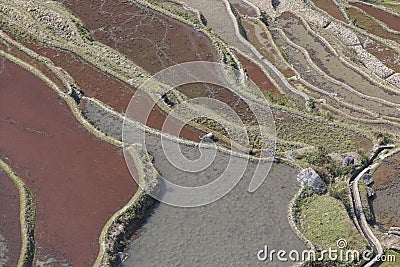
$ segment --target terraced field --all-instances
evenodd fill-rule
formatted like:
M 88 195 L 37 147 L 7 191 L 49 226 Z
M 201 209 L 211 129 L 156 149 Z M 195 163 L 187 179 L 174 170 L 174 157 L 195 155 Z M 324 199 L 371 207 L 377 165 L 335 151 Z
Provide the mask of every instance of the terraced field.
M 137 187 L 134 183 L 124 163 L 121 151 L 111 145 L 95 139 L 73 118 L 67 105 L 59 99 L 56 93 L 40 80 L 14 63 L 6 60 L 1 76 L 1 93 L 8 97 L 1 99 L 0 112 L 2 120 L 1 143 L 2 159 L 9 163 L 25 181 L 34 194 L 37 207 L 35 234 L 36 249 L 35 264 L 47 266 L 62 265 L 89 265 L 93 263 L 99 248 L 97 241 L 103 226 L 110 216 L 126 203 L 131 198 Z M 98 155 L 94 160 L 93 155 Z M 83 249 L 86 253 L 82 254 Z
M 272 249 L 298 250 L 334 246 L 338 238 L 347 237 L 351 248 L 366 250 L 368 242 L 377 256 L 382 255 L 381 242 L 384 249 L 398 249 L 393 238 L 399 225 L 398 154 L 382 159 L 397 149 L 400 136 L 400 21 L 396 5 L 388 2 L 370 4 L 345 0 L 262 0 L 185 0 L 85 1 L 69 0 L 47 1 L 0 0 L 0 157 L 26 185 L 22 186 L 0 168 L 0 266 L 155 266 L 198 265 L 263 266 L 267 263 L 257 259 L 257 252 L 267 244 Z M 241 86 L 231 90 L 205 82 L 190 83 L 165 92 L 155 85 L 134 104 L 139 117 L 126 118 L 126 110 L 133 96 L 150 76 L 176 64 L 193 61 L 219 62 L 223 68 L 205 70 Z M 159 179 L 164 178 L 180 186 L 199 187 L 216 180 L 226 169 L 230 160 L 237 163 L 233 176 L 243 171 L 243 180 L 222 198 L 204 207 L 186 208 L 159 203 L 139 187 L 160 190 L 161 202 L 176 192 Z M 218 109 L 206 110 L 217 119 L 200 117 L 204 109 L 193 104 L 185 111 L 198 117 L 185 122 L 178 134 L 171 129 L 182 125 L 175 117 L 169 130 L 162 129 L 166 118 L 185 103 L 200 97 L 223 102 L 238 115 L 238 120 L 230 123 L 237 128 L 242 120 L 251 145 L 245 150 L 238 149 L 241 143 L 230 139 L 221 122 L 228 120 L 228 115 Z M 300 186 L 296 176 L 300 170 L 309 167 L 315 169 L 328 189 L 320 196 L 312 192 L 313 184 Z M 185 167 L 195 165 L 202 154 L 198 142 L 215 142 L 217 150 L 214 160 L 199 172 L 189 172 Z M 269 105 L 264 117 L 272 128 L 268 142 L 272 146 L 265 149 L 253 109 Z M 257 158 L 267 153 L 275 157 L 271 173 L 256 191 L 250 193 L 255 174 L 262 169 L 268 174 L 270 167 L 265 160 Z M 187 162 L 176 165 L 166 151 L 164 144 L 177 146 Z M 360 179 L 362 174 L 378 166 L 373 174 L 374 182 L 371 190 Z M 343 166 L 344 158 L 352 155 L 355 166 Z M 145 122 L 138 118 L 150 107 L 151 112 Z M 132 144 L 136 151 L 132 159 L 125 158 Z M 267 266 L 286 266 L 290 263 L 268 262 Z M 133 134 L 132 138 L 126 138 L 124 124 Z M 257 91 L 244 87 L 253 81 Z M 133 163 L 135 168 L 128 170 L 126 163 Z M 326 266 L 319 262 L 312 262 L 312 266 Z M 391 10 L 381 8 L 391 5 Z M 147 140 L 138 139 L 143 134 Z M 389 232 L 390 236 L 378 234 Z

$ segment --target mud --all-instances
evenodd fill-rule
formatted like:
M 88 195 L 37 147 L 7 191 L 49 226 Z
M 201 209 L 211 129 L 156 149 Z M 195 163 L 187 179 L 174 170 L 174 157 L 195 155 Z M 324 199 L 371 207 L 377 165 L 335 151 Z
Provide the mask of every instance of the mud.
M 353 5 L 363 10 L 370 15 L 381 21 L 394 30 L 399 31 L 400 31 L 400 17 L 384 11 L 375 7 L 361 3 L 353 3 Z
M 93 264 L 99 250 L 98 237 L 107 220 L 132 197 L 137 188 L 127 168 L 121 151 L 113 146 L 96 139 L 79 124 L 72 115 L 68 107 L 55 92 L 34 76 L 13 63 L 6 61 L 4 70 L 0 78 L 1 87 L 0 92 L 4 97 L 0 98 L 0 115 L 1 119 L 0 146 L 1 155 L 24 180 L 33 193 L 37 208 L 37 218 L 35 231 L 36 251 L 35 265 L 46 266 L 60 266 L 64 265 L 89 266 Z
M 385 159 L 375 172 L 373 173 L 374 183 L 373 188 L 375 191 L 376 196 L 373 201 L 373 207 L 377 224 L 382 231 L 388 231 L 393 226 L 400 227 L 400 154 L 397 154 L 389 158 Z
M 209 0 L 208 2 L 189 0 L 185 0 L 184 2 L 192 7 L 197 9 L 202 12 L 208 21 L 210 27 L 212 27 L 213 31 L 217 34 L 232 46 L 239 50 L 250 58 L 261 64 L 269 74 L 272 80 L 274 80 L 279 88 L 282 88 L 283 91 L 298 101 L 301 105 L 305 103 L 302 101 L 308 97 L 298 92 L 288 84 L 285 78 L 271 62 L 263 58 L 256 52 L 236 34 L 234 21 L 227 11 L 223 1 Z M 208 8 L 211 4 L 214 8 Z
M 337 5 L 331 0 L 312 0 L 313 3 L 319 8 L 323 10 L 333 17 L 337 19 L 346 23 L 347 23 L 347 20 L 339 9 Z
M 17 266 L 22 243 L 21 238 L 21 227 L 19 218 L 20 204 L 18 191 L 14 183 L 2 169 L 0 169 L 0 266 Z M 1 124 L 1 117 L 0 122 Z
M 210 40 L 202 33 L 192 27 L 130 1 L 103 1 L 59 0 L 78 17 L 81 19 L 92 35 L 96 40 L 105 44 L 119 51 L 145 70 L 151 73 L 155 73 L 170 66 L 180 63 L 194 61 L 216 61 L 216 52 L 212 45 Z

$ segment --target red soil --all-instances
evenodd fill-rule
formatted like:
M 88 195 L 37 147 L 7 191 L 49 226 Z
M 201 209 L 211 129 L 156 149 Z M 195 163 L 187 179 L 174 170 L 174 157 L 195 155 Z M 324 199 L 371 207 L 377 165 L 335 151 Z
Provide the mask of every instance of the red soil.
M 59 1 L 64 3 L 75 15 L 81 19 L 96 40 L 105 44 L 119 51 L 124 54 L 130 59 L 150 73 L 155 73 L 167 67 L 180 63 L 194 61 L 216 61 L 216 53 L 210 41 L 205 35 L 189 26 L 131 1 L 125 1 L 119 0 L 115 1 L 63 0 Z
M 258 66 L 248 59 L 243 56 L 239 54 L 236 54 L 236 55 L 247 71 L 248 74 L 250 78 L 262 91 L 266 97 L 270 94 L 276 97 L 282 97 L 281 93 L 279 91 Z
M 10 164 L 25 181 L 33 193 L 37 207 L 37 218 L 35 232 L 37 251 L 36 259 L 43 260 L 50 258 L 57 259 L 51 265 L 67 262 L 75 266 L 89 266 L 93 264 L 99 249 L 98 237 L 107 220 L 132 197 L 137 187 L 127 168 L 120 150 L 95 138 L 76 121 L 65 102 L 59 99 L 56 93 L 36 77 L 7 60 L 0 80 L 0 94 L 5 97 L 0 98 L 0 123 L 2 129 L 0 133 L 0 152 L 10 158 Z
M 0 235 L 4 237 L 6 241 L 6 245 L 8 250 L 5 255 L 8 259 L 5 266 L 17 266 L 18 261 L 22 244 L 21 239 L 21 232 L 19 216 L 20 207 L 18 190 L 13 182 L 4 171 L 0 169 Z M 0 264 L 1 266 L 1 259 Z
M 335 18 L 344 22 L 347 23 L 347 21 L 345 17 L 344 17 L 342 13 L 332 0 L 312 0 L 315 5 L 319 8 L 325 11 L 330 15 Z
M 381 21 L 387 25 L 389 27 L 397 31 L 400 31 L 400 17 L 394 15 L 390 13 L 374 7 L 372 6 L 361 3 L 353 3 L 353 5 L 363 10 L 370 15 Z

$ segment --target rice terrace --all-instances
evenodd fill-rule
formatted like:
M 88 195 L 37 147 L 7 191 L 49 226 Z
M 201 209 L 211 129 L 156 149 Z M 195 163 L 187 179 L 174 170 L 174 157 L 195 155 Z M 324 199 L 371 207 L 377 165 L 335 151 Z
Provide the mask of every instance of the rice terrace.
M 173 266 L 224 266 L 391 267 L 400 265 L 400 3 L 395 0 L 67 0 L 0 0 L 0 267 Z

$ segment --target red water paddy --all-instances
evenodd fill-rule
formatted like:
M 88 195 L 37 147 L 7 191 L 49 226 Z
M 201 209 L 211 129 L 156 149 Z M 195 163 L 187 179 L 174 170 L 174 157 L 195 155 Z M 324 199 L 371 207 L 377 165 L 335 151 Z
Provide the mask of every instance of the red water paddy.
M 389 27 L 397 31 L 400 31 L 400 17 L 384 11 L 375 7 L 361 3 L 353 3 L 353 5 L 363 10 L 370 15 L 383 22 L 384 23 Z
M 347 21 L 343 14 L 332 0 L 312 0 L 315 5 L 319 8 L 325 11 L 330 15 L 335 18 L 344 22 L 347 23 Z
M 67 71 L 80 87 L 86 96 L 92 97 L 98 99 L 118 112 L 125 113 L 129 103 L 134 94 L 137 90 L 135 87 L 101 71 L 78 56 L 70 52 L 62 51 L 36 44 L 26 43 L 25 45 L 42 55 L 49 58 L 58 66 Z M 146 123 L 149 127 L 162 131 L 163 127 L 167 114 L 152 102 L 150 98 L 146 98 L 146 103 L 142 103 L 143 105 L 154 106 Z M 195 141 L 199 141 L 199 136 L 203 135 L 204 133 L 186 124 L 179 133 L 179 137 L 189 140 Z
M 57 266 L 64 262 L 77 266 L 89 266 L 93 264 L 99 249 L 99 235 L 107 220 L 132 197 L 137 187 L 126 166 L 121 150 L 95 138 L 76 121 L 65 102 L 52 90 L 38 78 L 13 63 L 6 61 L 0 77 L 0 126 L 0 148 L 1 154 L 23 179 L 34 195 L 37 208 L 37 218 L 35 231 L 36 251 L 36 260 L 48 261 L 51 266 Z
M 125 55 L 134 62 L 150 73 L 155 73 L 170 66 L 180 63 L 194 61 L 216 61 L 216 53 L 209 39 L 202 33 L 190 26 L 145 7 L 131 1 L 124 1 L 120 0 L 114 1 L 107 0 L 103 1 L 75 0 L 59 0 L 77 16 L 80 18 L 96 40 L 105 44 L 117 50 Z

